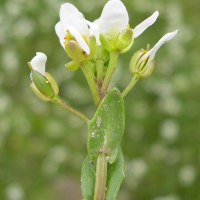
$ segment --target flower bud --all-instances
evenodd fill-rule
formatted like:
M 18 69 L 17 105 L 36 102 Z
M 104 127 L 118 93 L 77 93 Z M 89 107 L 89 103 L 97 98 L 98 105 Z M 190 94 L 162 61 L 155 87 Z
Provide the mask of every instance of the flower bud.
M 120 52 L 124 53 L 128 51 L 131 47 L 133 43 L 134 39 L 133 41 L 133 31 L 129 28 L 128 27 L 122 31 L 119 35 L 117 39 L 116 48 L 116 49 L 120 50 Z
M 102 62 L 105 63 L 109 60 L 109 52 L 101 45 L 100 45 L 96 47 L 96 51 L 94 56 L 93 59 L 95 62 L 98 60 L 104 61 Z
M 31 73 L 30 75 L 32 82 L 30 86 L 33 91 L 41 100 L 45 101 L 49 101 L 59 93 L 59 89 L 57 83 L 49 73 L 45 72 L 45 66 L 47 58 L 45 54 L 40 52 L 37 52 L 35 57 L 28 63 L 30 70 L 31 68 Z
M 74 61 L 70 61 L 72 62 L 69 62 L 65 64 L 66 68 L 67 68 L 72 71 L 74 71 L 78 69 L 79 68 L 79 64 Z

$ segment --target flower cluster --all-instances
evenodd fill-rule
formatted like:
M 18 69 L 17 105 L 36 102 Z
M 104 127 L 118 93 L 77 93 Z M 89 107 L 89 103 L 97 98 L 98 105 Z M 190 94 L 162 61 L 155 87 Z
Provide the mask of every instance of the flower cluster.
M 71 70 L 75 70 L 81 67 L 90 87 L 91 91 L 94 92 L 93 97 L 96 95 L 101 99 L 105 96 L 110 79 L 116 68 L 108 65 L 116 64 L 118 53 L 124 53 L 128 51 L 133 44 L 135 38 L 142 34 L 147 28 L 153 24 L 157 19 L 159 12 L 155 11 L 152 15 L 132 29 L 129 26 L 129 17 L 126 8 L 121 0 L 109 0 L 104 7 L 100 17 L 93 22 L 86 20 L 83 15 L 76 7 L 69 3 L 62 4 L 60 10 L 60 21 L 55 26 L 55 31 L 59 39 L 61 45 L 72 60 L 72 61 L 66 64 L 66 67 Z M 161 45 L 170 40 L 177 34 L 178 30 L 164 35 L 152 49 L 148 51 L 141 49 L 134 54 L 130 62 L 129 69 L 132 74 L 138 74 L 140 78 L 144 78 L 150 75 L 154 68 L 154 58 L 157 51 Z M 44 73 L 45 65 L 47 58 L 43 53 L 37 53 L 37 56 L 33 58 L 30 63 L 30 67 L 32 71 L 41 73 L 44 77 L 48 79 Z M 32 72 L 31 77 L 33 81 L 32 85 L 36 85 Z M 48 100 L 52 98 L 51 94 Z M 57 91 L 53 93 L 57 95 Z M 93 75 L 90 74 L 92 70 Z M 115 60 L 112 59 L 116 56 Z M 51 84 L 55 86 L 55 83 Z M 99 101 L 98 97 L 96 101 Z M 92 79 L 94 79 L 92 83 Z

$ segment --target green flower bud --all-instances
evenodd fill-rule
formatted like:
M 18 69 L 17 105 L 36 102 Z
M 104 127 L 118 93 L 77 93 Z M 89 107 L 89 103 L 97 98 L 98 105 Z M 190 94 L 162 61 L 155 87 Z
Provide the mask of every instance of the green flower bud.
M 96 51 L 94 56 L 93 59 L 95 62 L 98 60 L 104 61 L 102 62 L 105 63 L 109 60 L 109 52 L 101 45 L 100 45 L 96 47 Z
M 44 53 L 38 52 L 37 52 L 35 57 L 28 63 L 30 70 L 31 68 L 31 73 L 30 75 L 32 82 L 30 86 L 33 91 L 38 97 L 44 101 L 48 101 L 50 100 L 57 95 L 58 95 L 59 91 L 59 90 L 58 86 L 56 82 L 53 78 L 49 73 L 45 72 L 45 66 L 47 59 L 46 55 Z
M 133 31 L 129 28 L 128 27 L 122 31 L 118 36 L 116 45 L 116 49 L 121 50 L 119 51 L 125 50 L 127 50 L 122 53 L 124 53 L 130 49 L 133 43 Z
M 79 68 L 79 64 L 74 61 L 70 61 L 72 62 L 69 62 L 65 64 L 66 68 L 67 68 L 72 71 L 74 71 L 78 69 Z

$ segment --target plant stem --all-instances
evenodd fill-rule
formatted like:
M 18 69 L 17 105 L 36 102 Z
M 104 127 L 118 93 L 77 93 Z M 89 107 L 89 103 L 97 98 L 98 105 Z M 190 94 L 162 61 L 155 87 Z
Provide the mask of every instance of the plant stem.
M 136 73 L 133 73 L 132 76 L 131 80 L 127 87 L 126 87 L 122 93 L 122 94 L 123 99 L 126 95 L 132 88 L 137 82 L 140 78 L 140 75 Z
M 92 67 L 90 65 L 90 61 L 88 61 L 84 62 L 81 66 L 81 68 L 85 76 L 91 91 L 94 101 L 96 106 L 98 107 L 98 105 L 99 105 L 101 101 L 99 95 L 96 83 L 95 84 L 94 76 L 92 71 Z
M 87 117 L 75 109 L 70 106 L 65 102 L 57 95 L 56 97 L 55 95 L 55 97 L 51 99 L 51 103 L 52 102 L 57 105 L 70 112 L 76 116 L 80 118 L 86 122 L 86 124 L 89 120 Z
M 119 51 L 117 50 L 113 50 L 115 51 L 111 51 L 110 54 L 110 58 L 108 67 L 103 83 L 101 90 L 101 96 L 103 96 L 103 98 L 106 94 L 111 78 L 114 73 L 116 68 L 117 68 L 117 62 L 119 54 Z
M 97 79 L 98 87 L 101 88 L 103 80 L 103 76 L 104 62 L 101 60 L 97 60 L 96 63 L 97 75 Z
M 107 162 L 106 157 L 104 153 L 102 153 L 100 154 L 99 155 L 97 159 L 96 169 L 96 173 L 95 187 L 94 196 L 94 200 L 103 200 L 105 199 L 106 189 L 107 172 Z

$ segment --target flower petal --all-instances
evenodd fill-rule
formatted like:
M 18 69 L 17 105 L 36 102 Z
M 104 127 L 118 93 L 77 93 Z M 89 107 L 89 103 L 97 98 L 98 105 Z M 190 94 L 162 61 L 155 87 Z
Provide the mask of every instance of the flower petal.
M 101 44 L 99 38 L 100 31 L 99 30 L 99 19 L 98 19 L 93 22 L 91 22 L 87 20 L 85 20 L 89 26 L 90 28 L 90 35 L 94 35 L 96 39 L 96 42 L 99 46 Z
M 80 13 L 76 7 L 69 3 L 65 3 L 61 5 L 60 12 L 60 19 L 62 26 L 62 27 L 64 31 L 69 30 L 69 26 L 71 26 L 77 30 L 80 34 L 85 36 L 89 35 L 89 30 L 86 22 L 85 21 L 83 14 L 81 12 Z
M 138 25 L 133 29 L 133 37 L 136 38 L 141 34 L 150 26 L 155 22 L 159 14 L 158 10 L 157 12 L 156 10 L 152 15 Z
M 35 57 L 30 61 L 30 64 L 33 70 L 35 70 L 41 73 L 42 74 L 44 74 L 45 70 L 45 65 L 47 60 L 47 56 L 43 53 L 41 52 L 37 52 Z
M 126 8 L 123 3 L 119 0 L 109 0 L 104 7 L 101 15 L 99 19 L 100 31 L 103 32 L 107 33 L 112 36 L 116 37 L 119 33 L 119 32 L 123 30 L 127 27 L 129 19 L 128 14 Z
M 159 48 L 165 43 L 173 38 L 178 32 L 178 30 L 176 30 L 176 31 L 168 33 L 162 37 L 150 51 L 145 54 L 146 55 L 147 53 L 147 57 L 149 55 L 152 61 L 152 59 L 154 59 L 156 53 Z
M 90 49 L 89 47 L 79 32 L 73 27 L 69 25 L 68 27 L 69 31 L 75 38 L 81 48 L 89 55 L 90 53 Z
M 55 26 L 55 31 L 57 35 L 59 38 L 61 44 L 63 48 L 65 48 L 63 43 L 65 42 L 64 36 L 65 38 L 65 31 L 64 33 L 60 20 Z

